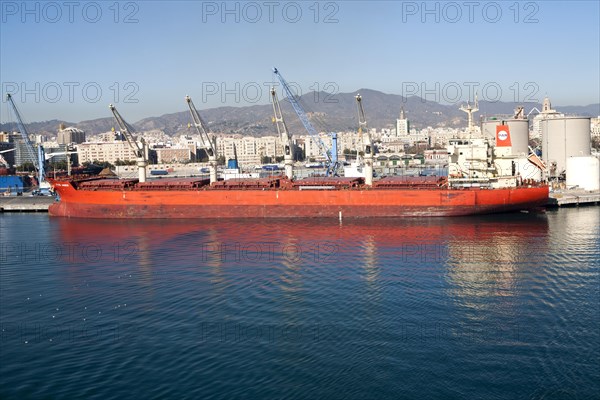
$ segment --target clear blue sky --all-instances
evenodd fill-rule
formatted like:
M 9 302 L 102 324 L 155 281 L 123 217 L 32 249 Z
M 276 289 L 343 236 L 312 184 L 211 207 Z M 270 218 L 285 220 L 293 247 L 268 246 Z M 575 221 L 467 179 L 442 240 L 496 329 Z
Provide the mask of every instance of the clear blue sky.
M 185 110 L 184 95 L 190 94 L 199 109 L 230 105 L 266 104 L 269 100 L 267 86 L 273 81 L 272 66 L 277 66 L 288 81 L 296 83 L 303 93 L 316 88 L 330 92 L 351 92 L 364 87 L 401 95 L 415 95 L 447 103 L 466 101 L 475 87 L 481 99 L 511 101 L 540 100 L 548 94 L 555 105 L 584 105 L 600 102 L 600 1 L 471 2 L 369 1 L 302 2 L 284 1 L 228 2 L 216 1 L 32 2 L 0 1 L 0 79 L 2 83 L 2 121 L 10 117 L 4 97 L 10 91 L 28 122 L 58 118 L 74 122 L 111 115 L 107 105 L 113 102 L 128 121 Z

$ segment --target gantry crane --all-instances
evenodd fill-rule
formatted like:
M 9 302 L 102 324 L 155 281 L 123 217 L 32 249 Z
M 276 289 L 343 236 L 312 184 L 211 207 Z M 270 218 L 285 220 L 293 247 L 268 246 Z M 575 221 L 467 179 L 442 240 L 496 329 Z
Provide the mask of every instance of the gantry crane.
M 134 135 L 135 131 L 123 118 L 118 112 L 114 105 L 110 104 L 109 108 L 112 112 L 121 132 L 124 136 L 136 155 L 139 178 L 140 183 L 146 182 L 146 167 L 148 164 L 145 148 L 145 143 L 142 137 L 138 143 Z
M 185 99 L 188 105 L 194 125 L 200 137 L 202 146 L 208 155 L 209 165 L 210 182 L 211 184 L 217 181 L 217 154 L 215 142 L 209 133 L 208 129 L 204 121 L 203 121 L 194 105 L 190 96 L 186 96 Z
M 44 158 L 45 160 L 43 148 L 40 144 L 37 148 L 37 156 L 34 146 L 31 141 L 24 123 L 16 105 L 9 92 L 6 96 L 7 101 L 11 104 L 15 117 L 16 123 L 29 159 L 30 159 L 33 164 L 38 177 L 38 184 L 40 189 L 45 188 L 49 188 L 49 184 L 45 181 Z
M 279 80 L 285 92 L 288 99 L 303 125 L 316 143 L 320 151 L 323 155 L 325 157 L 327 170 L 327 175 L 337 175 L 341 165 L 337 158 L 337 153 L 336 138 L 335 133 L 332 138 L 334 145 L 332 146 L 334 151 L 329 150 L 324 142 L 323 142 L 315 128 L 311 124 L 306 113 L 291 90 L 287 82 L 280 73 L 274 66 L 273 71 Z
M 367 128 L 367 124 L 362 103 L 362 98 L 360 94 L 355 95 L 357 103 L 359 127 L 358 129 L 359 141 L 363 146 L 362 151 L 364 154 L 361 161 L 362 161 L 364 165 L 363 169 L 365 174 L 365 185 L 371 186 L 373 182 L 373 148 L 370 135 Z
M 288 130 L 282 115 L 280 104 L 274 86 L 271 89 L 271 96 L 274 113 L 274 121 L 276 124 L 278 133 L 284 145 L 284 156 L 285 174 L 288 179 L 293 179 L 293 151 L 294 147 L 291 135 Z

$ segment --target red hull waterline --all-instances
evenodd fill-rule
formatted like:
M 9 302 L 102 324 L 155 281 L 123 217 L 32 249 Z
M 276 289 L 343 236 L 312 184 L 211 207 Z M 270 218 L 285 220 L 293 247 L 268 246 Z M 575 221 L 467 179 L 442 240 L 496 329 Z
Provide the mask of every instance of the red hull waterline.
M 196 188 L 183 188 L 179 185 L 156 188 L 125 187 L 119 190 L 96 184 L 84 187 L 70 181 L 53 181 L 53 185 L 61 200 L 50 206 L 49 212 L 51 216 L 93 218 L 155 218 L 363 218 L 380 217 L 459 216 L 508 212 L 543 208 L 548 201 L 548 186 L 542 185 L 495 189 L 474 188 L 450 189 L 440 187 L 414 188 L 399 188 L 355 187 L 319 189 L 312 185 L 307 191 L 286 187 L 241 188 L 224 185 L 219 189 L 209 185 Z

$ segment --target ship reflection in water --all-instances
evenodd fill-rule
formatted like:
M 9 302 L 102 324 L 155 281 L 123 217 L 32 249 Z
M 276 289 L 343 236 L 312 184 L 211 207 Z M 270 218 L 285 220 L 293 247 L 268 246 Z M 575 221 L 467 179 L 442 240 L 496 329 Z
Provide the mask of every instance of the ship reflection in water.
M 320 268 L 334 274 L 341 280 L 360 279 L 375 283 L 379 280 L 411 279 L 402 273 L 402 265 L 413 264 L 425 269 L 431 264 L 445 264 L 448 280 L 458 283 L 465 281 L 465 291 L 477 283 L 469 278 L 468 270 L 481 277 L 488 271 L 498 282 L 496 293 L 512 288 L 515 269 L 519 264 L 548 251 L 548 221 L 545 215 L 508 214 L 501 216 L 485 216 L 456 218 L 356 220 L 338 222 L 311 220 L 243 220 L 238 222 L 213 220 L 196 221 L 178 220 L 121 220 L 51 219 L 63 243 L 78 245 L 68 262 L 83 268 L 92 261 L 134 262 L 145 275 L 171 268 L 179 269 L 212 270 L 218 275 L 231 267 L 246 269 L 260 281 L 263 276 L 252 268 L 259 266 L 268 272 L 267 267 L 281 264 L 290 272 L 300 267 L 313 274 Z M 288 272 L 283 280 L 287 281 L 298 273 Z
M 143 220 L 139 221 L 73 219 L 52 219 L 63 243 L 75 244 L 69 263 L 77 267 L 104 262 L 106 268 L 124 261 L 137 264 L 142 278 L 150 280 L 153 274 L 182 268 L 189 273 L 211 271 L 218 280 L 224 279 L 222 274 L 232 269 L 243 271 L 241 275 L 261 281 L 275 279 L 292 284 L 292 280 L 302 278 L 299 268 L 310 274 L 320 273 L 333 274 L 338 280 L 359 279 L 375 284 L 381 279 L 388 281 L 414 279 L 403 272 L 402 265 L 413 265 L 426 270 L 432 265 L 443 264 L 447 270 L 447 279 L 465 291 L 454 293 L 459 296 L 480 296 L 484 294 L 477 287 L 477 279 L 493 279 L 496 283 L 486 288 L 501 296 L 514 287 L 516 268 L 525 261 L 531 261 L 548 252 L 548 221 L 545 215 L 510 215 L 451 218 L 364 220 L 345 221 L 339 224 L 331 221 L 263 220 L 226 221 Z M 283 271 L 283 275 L 271 275 L 268 266 L 276 266 Z M 238 279 L 240 274 L 231 271 Z
M 592 398 L 598 394 L 598 284 L 600 241 L 600 211 L 594 207 L 549 212 L 545 214 L 514 214 L 453 218 L 322 221 L 314 220 L 252 220 L 236 221 L 200 220 L 97 220 L 54 218 L 42 216 L 2 216 L 1 232 L 11 232 L 11 241 L 32 240 L 62 251 L 41 263 L 33 256 L 23 258 L 16 244 L 6 245 L 0 283 L 3 337 L 0 397 L 74 397 L 87 391 L 103 398 L 144 397 L 148 392 L 160 397 L 227 398 L 464 398 Z M 61 336 L 57 327 L 73 334 Z M 38 250 L 28 241 L 26 249 Z
M 211 289 L 223 293 L 224 289 L 238 284 L 259 286 L 268 292 L 274 288 L 295 294 L 297 300 L 311 291 L 302 289 L 306 282 L 336 282 L 338 289 L 354 287 L 356 282 L 365 282 L 364 290 L 374 295 L 369 301 L 377 301 L 387 285 L 406 285 L 411 288 L 432 284 L 433 275 L 450 298 L 462 307 L 481 310 L 491 306 L 488 301 L 493 298 L 508 302 L 519 288 L 519 274 L 539 261 L 540 257 L 549 252 L 547 215 L 507 214 L 508 215 L 453 218 L 362 220 L 338 222 L 311 220 L 245 220 L 237 222 L 213 220 L 198 221 L 176 220 L 152 220 L 130 221 L 125 220 L 53 219 L 63 242 L 79 244 L 83 250 L 88 246 L 104 247 L 98 243 L 99 238 L 106 238 L 107 255 L 98 261 L 106 269 L 137 265 L 138 283 L 148 288 L 168 277 L 169 281 L 211 282 Z M 70 259 L 71 271 L 75 274 L 90 264 L 90 252 L 82 251 Z

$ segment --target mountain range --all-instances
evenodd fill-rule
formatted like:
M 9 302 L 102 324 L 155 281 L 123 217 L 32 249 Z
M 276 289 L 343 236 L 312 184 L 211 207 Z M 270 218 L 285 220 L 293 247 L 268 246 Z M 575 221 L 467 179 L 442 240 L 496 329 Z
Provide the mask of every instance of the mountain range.
M 363 99 L 363 105 L 369 127 L 378 129 L 395 127 L 395 121 L 403 107 L 412 127 L 418 128 L 433 127 L 447 127 L 458 128 L 466 126 L 466 114 L 458 109 L 461 104 L 447 105 L 425 100 L 416 96 L 406 98 L 399 95 L 388 94 L 368 89 L 361 89 L 351 93 L 340 93 L 333 95 L 323 92 L 311 92 L 300 97 L 300 101 L 314 127 L 319 131 L 337 132 L 357 129 L 358 122 L 355 95 L 359 92 Z M 198 111 L 207 123 L 211 131 L 216 133 L 261 136 L 276 134 L 276 128 L 272 121 L 273 109 L 271 104 L 236 107 L 226 106 Z M 87 121 L 75 122 L 56 120 L 28 123 L 27 130 L 32 133 L 48 136 L 55 136 L 60 124 L 76 127 L 85 131 L 88 136 L 110 131 L 116 125 L 112 116 Z M 191 120 L 188 110 L 155 117 L 145 118 L 132 124 L 137 131 L 161 130 L 170 136 L 193 133 L 188 126 Z M 536 103 L 493 102 L 479 101 L 479 111 L 474 115 L 477 122 L 482 116 L 512 116 L 517 106 L 524 105 L 527 114 L 535 107 L 540 111 L 541 105 Z M 293 134 L 302 134 L 306 132 L 288 100 L 281 100 L 282 109 L 289 131 Z M 559 112 L 591 117 L 600 116 L 600 103 L 586 106 L 553 107 Z M 0 124 L 0 129 L 4 131 L 15 130 L 15 123 Z

